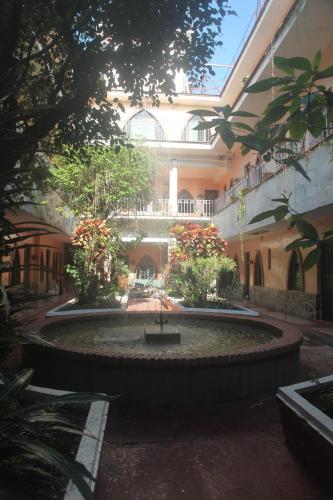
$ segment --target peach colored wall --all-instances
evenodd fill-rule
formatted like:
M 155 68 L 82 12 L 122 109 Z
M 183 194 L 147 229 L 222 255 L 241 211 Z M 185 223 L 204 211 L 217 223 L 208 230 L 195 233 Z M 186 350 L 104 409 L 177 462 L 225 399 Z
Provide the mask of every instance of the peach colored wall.
M 46 251 L 48 246 L 50 258 L 49 267 L 53 267 L 53 256 L 57 254 L 57 268 L 60 273 L 64 273 L 64 255 L 64 243 L 59 237 L 55 238 L 49 235 L 42 237 L 36 237 L 25 240 L 22 244 L 27 245 L 32 245 L 30 249 L 29 266 L 27 276 L 27 283 L 29 287 L 32 287 L 42 292 L 47 290 L 47 288 L 52 288 L 54 279 L 59 283 L 59 276 L 53 277 L 52 272 L 48 273 L 48 279 L 46 271 L 44 277 L 44 283 L 40 282 L 41 274 L 39 267 L 40 266 L 41 252 L 44 256 L 44 264 L 46 267 Z M 20 270 L 20 284 L 24 284 L 24 275 L 25 253 L 24 249 L 18 249 L 21 272 Z M 10 285 L 11 281 L 11 273 L 2 273 L 2 283 L 6 286 Z M 11 263 L 14 255 L 13 253 L 8 257 L 3 260 Z M 40 245 L 39 244 L 46 246 L 42 248 L 34 245 Z M 65 239 L 69 237 L 63 235 Z
M 153 259 L 158 274 L 159 273 L 163 272 L 163 269 L 167 262 L 167 245 L 152 244 L 146 243 L 141 243 L 136 247 L 128 251 L 129 265 L 129 271 L 132 273 L 136 272 L 139 263 L 141 259 L 147 255 Z
M 244 252 L 250 252 L 250 285 L 253 285 L 254 263 L 256 252 L 260 250 L 263 263 L 264 275 L 264 287 L 286 290 L 287 288 L 289 263 L 291 252 L 286 252 L 284 249 L 286 245 L 300 235 L 295 231 L 291 231 L 285 230 L 283 231 L 276 231 L 262 235 L 252 239 L 245 237 Z M 317 279 L 317 266 L 315 266 L 304 274 L 304 282 L 305 286 L 304 291 L 308 293 L 318 293 Z M 237 254 L 240 264 L 241 283 L 244 283 L 244 264 L 240 258 L 241 253 L 239 242 L 229 242 L 227 254 L 233 258 Z M 327 223 L 322 223 L 317 229 L 321 232 L 332 227 L 328 220 Z M 271 270 L 268 269 L 268 249 L 271 249 Z M 312 249 L 301 250 L 303 260 Z
M 191 194 L 194 199 L 196 199 L 200 196 L 204 197 L 205 189 L 210 190 L 219 190 L 219 185 L 210 179 L 200 179 L 192 178 L 194 179 L 184 178 L 179 177 L 178 180 L 178 194 L 181 190 L 186 189 Z

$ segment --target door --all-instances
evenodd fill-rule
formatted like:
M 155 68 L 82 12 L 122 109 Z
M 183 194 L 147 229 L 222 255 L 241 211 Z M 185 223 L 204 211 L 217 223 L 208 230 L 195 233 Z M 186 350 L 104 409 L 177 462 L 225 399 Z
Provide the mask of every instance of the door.
M 321 268 L 321 291 L 322 313 L 322 319 L 329 321 L 333 321 L 333 243 L 327 243 L 322 247 Z
M 250 252 L 245 252 L 244 259 L 244 280 L 243 295 L 248 297 L 249 296 L 250 284 Z
M 218 197 L 218 191 L 216 190 L 205 190 L 204 193 L 204 197 L 206 206 L 205 207 L 205 211 L 204 216 L 209 216 L 213 214 L 215 210 L 214 211 L 215 205 L 215 201 Z

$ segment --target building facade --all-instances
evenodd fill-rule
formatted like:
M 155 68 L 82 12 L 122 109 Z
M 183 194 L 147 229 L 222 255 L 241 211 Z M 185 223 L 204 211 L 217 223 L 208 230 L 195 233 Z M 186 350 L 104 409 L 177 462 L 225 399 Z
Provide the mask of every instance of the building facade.
M 207 130 L 194 130 L 199 121 L 188 112 L 194 109 L 210 109 L 228 104 L 237 110 L 261 114 L 268 103 L 276 97 L 274 89 L 260 94 L 245 94 L 244 83 L 250 79 L 251 83 L 280 74 L 273 64 L 274 56 L 292 57 L 303 56 L 312 59 L 316 52 L 322 49 L 322 67 L 333 65 L 333 6 L 330 0 L 272 0 L 267 2 L 243 49 L 220 96 L 190 94 L 181 90 L 171 104 L 162 97 L 159 108 L 153 107 L 147 101 L 141 109 L 128 106 L 127 96 L 120 91 L 113 93 L 126 106 L 121 125 L 130 137 L 143 140 L 156 157 L 157 172 L 152 203 L 125 214 L 126 207 L 121 207 L 116 216 L 128 220 L 122 235 L 125 242 L 133 239 L 134 229 L 146 233 L 140 245 L 129 252 L 129 266 L 132 280 L 159 278 L 165 269 L 170 242 L 168 227 L 178 220 L 217 224 L 228 243 L 228 254 L 238 262 L 244 296 L 253 303 L 308 318 L 333 319 L 333 248 L 331 242 L 324 246 L 320 263 L 305 273 L 302 265 L 307 251 L 286 252 L 283 248 L 296 237 L 297 233 L 288 229 L 286 222 L 275 223 L 271 218 L 250 226 L 249 221 L 260 212 L 274 208 L 271 200 L 281 193 L 292 193 L 291 202 L 296 211 L 305 215 L 320 233 L 333 227 L 333 172 L 331 132 L 327 130 L 319 139 L 308 135 L 306 139 L 306 151 L 302 163 L 311 179 L 310 183 L 293 169 L 274 162 L 265 163 L 254 151 L 243 157 L 237 144 L 229 151 L 219 137 L 212 137 Z M 333 81 L 326 79 L 324 84 L 329 87 Z
M 143 141 L 155 157 L 156 167 L 153 198 L 150 204 L 138 203 L 136 209 L 129 209 L 124 201 L 112 216 L 122 222 L 121 236 L 124 242 L 134 241 L 138 233 L 145 234 L 140 244 L 130 249 L 128 253 L 130 280 L 159 280 L 165 271 L 170 245 L 169 226 L 178 221 L 217 224 L 228 243 L 228 255 L 237 261 L 244 295 L 250 302 L 303 317 L 333 320 L 333 246 L 330 242 L 324 246 L 320 263 L 307 272 L 303 271 L 303 261 L 308 251 L 285 252 L 284 247 L 295 238 L 297 232 L 288 229 L 286 221 L 276 223 L 270 218 L 251 226 L 249 222 L 256 214 L 274 207 L 271 200 L 281 193 L 292 193 L 291 200 L 293 207 L 315 225 L 319 233 L 333 228 L 333 148 L 329 129 L 320 138 L 306 137 L 306 151 L 302 163 L 311 179 L 310 183 L 291 168 L 272 162 L 266 163 L 254 151 L 243 157 L 237 144 L 229 151 L 219 137 L 212 136 L 209 130 L 194 130 L 200 120 L 189 112 L 195 109 L 211 109 L 229 104 L 236 110 L 247 111 L 260 115 L 266 106 L 276 95 L 274 89 L 260 94 L 246 94 L 243 89 L 249 78 L 251 83 L 279 74 L 273 64 L 273 56 L 303 56 L 311 59 L 318 50 L 322 50 L 322 67 L 333 65 L 333 5 L 331 0 L 268 0 L 260 15 L 220 95 L 198 94 L 189 92 L 184 76 L 177 75 L 177 95 L 171 103 L 161 95 L 159 107 L 154 107 L 146 100 L 141 108 L 131 107 L 127 97 L 120 89 L 110 93 L 110 99 L 117 97 L 126 109 L 121 118 L 121 126 L 130 138 Z M 48 290 L 56 280 L 63 280 L 63 270 L 74 222 L 72 218 L 56 211 L 57 200 L 50 194 L 48 205 L 23 211 L 12 217 L 13 221 L 47 221 L 57 229 L 41 239 L 38 235 L 26 242 L 31 249 L 21 248 L 11 256 L 13 271 L 2 277 L 6 284 L 29 283 L 38 290 Z M 40 264 L 41 270 L 28 270 L 28 263 Z M 324 81 L 326 86 L 333 85 L 332 79 Z

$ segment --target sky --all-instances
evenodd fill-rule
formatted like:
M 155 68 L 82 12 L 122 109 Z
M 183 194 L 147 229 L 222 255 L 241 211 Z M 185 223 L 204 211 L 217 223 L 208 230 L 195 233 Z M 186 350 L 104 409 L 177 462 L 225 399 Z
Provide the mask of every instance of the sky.
M 255 21 L 255 14 L 258 0 L 229 0 L 230 7 L 237 13 L 237 16 L 227 16 L 224 18 L 223 25 L 222 47 L 217 48 L 215 55 L 212 60 L 213 63 L 220 64 L 231 64 L 237 51 L 239 51 L 244 44 L 248 36 Z M 223 83 L 230 70 L 223 68 L 213 68 L 216 73 L 216 77 L 211 77 L 206 83 L 206 88 L 209 93 L 218 94 L 223 86 Z

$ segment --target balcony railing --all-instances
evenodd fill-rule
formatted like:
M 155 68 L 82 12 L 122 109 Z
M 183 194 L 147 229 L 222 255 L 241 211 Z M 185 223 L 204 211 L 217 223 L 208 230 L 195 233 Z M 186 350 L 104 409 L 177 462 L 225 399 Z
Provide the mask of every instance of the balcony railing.
M 215 212 L 215 200 L 178 199 L 174 201 L 167 199 L 155 199 L 148 203 L 139 201 L 134 205 L 130 202 L 125 200 L 121 203 L 119 203 L 113 216 L 122 217 L 130 216 L 129 217 L 141 216 L 154 217 L 182 217 L 186 218 L 197 217 L 210 217 Z
M 284 159 L 287 158 L 287 154 L 283 153 L 279 155 L 278 162 L 272 160 L 269 162 L 264 162 L 254 166 L 255 165 L 250 166 L 247 174 L 232 185 L 228 190 L 220 192 L 218 198 L 215 202 L 214 213 L 222 209 L 226 206 L 235 201 L 243 194 L 260 184 L 267 179 L 273 176 L 288 166 L 284 163 Z M 324 131 L 319 137 L 315 138 L 308 133 L 307 132 L 304 151 L 307 152 L 325 140 L 332 136 L 333 131 L 330 129 Z M 296 153 L 300 152 L 301 144 L 297 143 L 293 145 L 288 144 L 285 148 L 293 148 Z
M 226 206 L 235 201 L 243 194 L 262 183 L 262 182 L 271 177 L 283 169 L 283 164 L 277 163 L 274 161 L 266 163 L 261 163 L 254 166 L 250 166 L 247 174 L 236 182 L 227 191 L 220 192 L 219 197 L 215 202 L 215 212 L 216 212 L 222 209 Z

